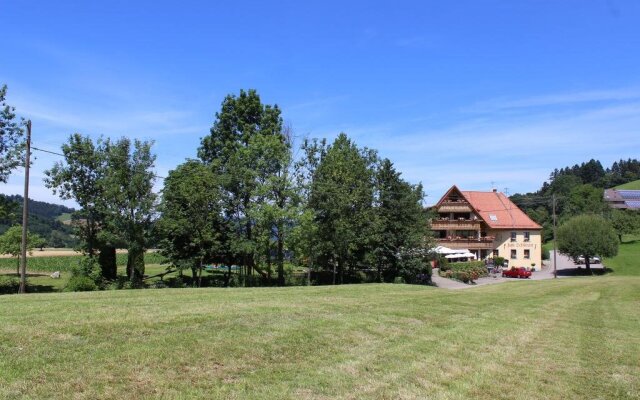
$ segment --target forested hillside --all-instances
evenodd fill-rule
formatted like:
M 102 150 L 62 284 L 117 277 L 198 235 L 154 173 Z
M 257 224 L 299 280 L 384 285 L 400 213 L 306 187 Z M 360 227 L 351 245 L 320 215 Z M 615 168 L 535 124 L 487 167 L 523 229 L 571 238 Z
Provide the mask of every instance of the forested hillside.
M 74 213 L 74 209 L 65 206 L 29 199 L 29 231 L 37 234 L 46 240 L 46 246 L 51 247 L 72 247 L 77 244 L 77 240 L 73 235 L 73 229 L 59 221 L 58 217 L 64 214 Z M 21 224 L 23 197 L 18 195 L 11 195 L 9 196 L 0 194 L 1 200 L 3 203 L 8 205 L 8 213 L 0 218 L 0 234 L 5 232 L 11 225 Z
M 530 217 L 543 226 L 544 239 L 549 241 L 552 237 L 553 194 L 556 198 L 556 210 L 559 224 L 571 217 L 585 213 L 603 214 L 613 220 L 626 218 L 626 216 L 616 215 L 624 212 L 610 210 L 604 203 L 604 189 L 613 187 L 640 179 L 640 161 L 636 159 L 620 160 L 613 163 L 611 167 L 604 168 L 598 160 L 591 159 L 590 161 L 581 164 L 552 171 L 549 180 L 542 183 L 541 187 L 537 192 L 511 195 L 511 200 L 526 212 Z

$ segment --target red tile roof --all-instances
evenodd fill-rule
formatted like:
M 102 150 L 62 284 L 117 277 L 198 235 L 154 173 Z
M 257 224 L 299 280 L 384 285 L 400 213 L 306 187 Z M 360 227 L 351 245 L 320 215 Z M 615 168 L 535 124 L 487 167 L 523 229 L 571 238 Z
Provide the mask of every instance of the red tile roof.
M 537 230 L 543 228 L 535 222 L 526 214 L 521 210 L 504 194 L 499 192 L 461 191 L 454 185 L 443 197 L 437 204 L 438 207 L 447 196 L 453 191 L 457 191 L 468 201 L 471 206 L 487 224 L 491 229 L 528 229 Z

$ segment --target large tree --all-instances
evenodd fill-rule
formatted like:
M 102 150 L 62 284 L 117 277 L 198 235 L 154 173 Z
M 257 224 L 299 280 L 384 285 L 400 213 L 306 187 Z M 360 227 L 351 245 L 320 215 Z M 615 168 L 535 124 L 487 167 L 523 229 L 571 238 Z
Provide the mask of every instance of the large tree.
M 224 200 L 224 210 L 225 216 L 232 226 L 233 236 L 231 242 L 231 250 L 235 254 L 236 262 L 244 267 L 244 272 L 250 275 L 257 266 L 255 261 L 256 243 L 256 221 L 251 215 L 251 211 L 261 199 L 260 185 L 267 180 L 267 176 L 275 174 L 279 171 L 279 160 L 273 160 L 269 157 L 278 157 L 279 152 L 269 152 L 269 146 L 285 140 L 282 131 L 282 120 L 278 106 L 264 105 L 255 90 L 241 91 L 238 96 L 228 95 L 224 100 L 209 135 L 203 138 L 198 153 L 201 160 L 211 167 L 214 172 L 219 178 Z
M 128 250 L 127 273 L 132 281 L 139 281 L 143 277 L 145 268 L 144 259 L 144 253 L 146 249 L 146 240 L 151 229 L 156 209 L 156 195 L 153 191 L 153 186 L 155 181 L 154 164 L 156 156 L 151 152 L 152 142 L 122 138 L 116 141 L 107 140 L 104 144 L 105 158 L 105 170 L 104 177 L 101 181 L 103 189 L 104 200 L 103 205 L 109 232 L 116 232 L 126 242 Z
M 424 194 L 421 185 L 412 185 L 402 179 L 400 173 L 396 171 L 390 160 L 384 159 L 381 163 L 376 174 L 376 190 L 377 194 L 376 209 L 376 242 L 374 251 L 379 281 L 384 271 L 387 280 L 392 280 L 397 276 L 401 276 L 408 282 L 414 281 L 416 277 L 426 266 L 424 261 L 427 251 L 431 246 L 427 214 L 422 204 Z
M 61 145 L 65 160 L 56 162 L 52 168 L 45 171 L 45 186 L 49 188 L 63 200 L 75 200 L 82 209 L 74 215 L 75 225 L 78 229 L 82 241 L 82 250 L 91 257 L 95 255 L 98 247 L 97 235 L 100 227 L 103 223 L 104 217 L 101 211 L 101 204 L 104 199 L 104 193 L 102 181 L 105 171 L 105 158 L 101 143 L 95 144 L 90 137 L 75 133 L 69 137 L 68 143 Z
M 7 85 L 0 86 L 0 183 L 6 183 L 11 171 L 24 163 L 23 159 L 25 147 L 23 136 L 22 124 L 15 115 L 15 108 L 6 103 Z
M 367 254 L 374 242 L 373 238 L 374 228 L 371 222 L 375 217 L 373 209 L 374 183 L 374 166 L 376 155 L 367 149 L 360 149 L 342 132 L 326 150 L 318 164 L 313 177 L 308 205 L 313 212 L 315 221 L 318 226 L 317 233 L 320 250 L 324 255 L 326 265 L 332 265 L 334 273 L 334 282 L 344 282 L 344 274 L 347 269 L 353 270 L 365 262 Z
M 75 133 L 69 137 L 68 142 L 61 147 L 65 160 L 58 162 L 49 170 L 45 171 L 45 185 L 62 199 L 76 201 L 81 209 L 72 215 L 72 222 L 81 240 L 81 250 L 91 258 L 98 255 L 103 277 L 107 279 L 115 279 L 117 275 L 117 269 L 115 255 L 116 245 L 121 244 L 119 234 L 107 231 L 109 227 L 107 220 L 109 216 L 106 212 L 104 179 L 107 169 L 107 161 L 105 144 L 101 139 L 95 143 L 90 137 Z
M 228 255 L 228 247 L 226 223 L 222 217 L 222 204 L 218 179 L 211 169 L 200 161 L 189 160 L 168 173 L 162 193 L 162 200 L 160 208 L 161 214 L 157 227 L 162 238 L 161 245 L 163 254 L 169 258 L 178 269 L 191 268 L 193 278 L 197 278 L 200 286 L 203 262 L 223 262 L 230 266 L 230 261 Z
M 558 228 L 557 235 L 557 240 L 558 250 L 562 253 L 573 258 L 584 257 L 587 270 L 590 270 L 590 258 L 595 256 L 608 257 L 612 257 L 616 255 L 618 250 L 618 241 L 614 230 L 610 222 L 598 215 L 584 214 L 572 218 Z
M 632 234 L 636 233 L 640 231 L 640 215 L 637 211 L 633 210 L 629 210 L 613 209 L 611 212 L 611 222 L 614 229 L 619 239 L 621 244 L 623 235 L 628 234 Z

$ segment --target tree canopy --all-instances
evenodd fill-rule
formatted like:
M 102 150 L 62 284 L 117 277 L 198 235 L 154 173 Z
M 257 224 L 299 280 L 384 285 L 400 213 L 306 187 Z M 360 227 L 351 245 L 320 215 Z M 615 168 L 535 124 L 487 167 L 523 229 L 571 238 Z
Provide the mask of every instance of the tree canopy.
M 602 217 L 597 215 L 584 214 L 572 218 L 559 227 L 557 233 L 557 245 L 560 252 L 573 258 L 584 257 L 586 268 L 590 270 L 590 258 L 595 256 L 608 257 L 612 257 L 616 255 L 618 250 L 618 241 L 614 230 L 610 222 Z

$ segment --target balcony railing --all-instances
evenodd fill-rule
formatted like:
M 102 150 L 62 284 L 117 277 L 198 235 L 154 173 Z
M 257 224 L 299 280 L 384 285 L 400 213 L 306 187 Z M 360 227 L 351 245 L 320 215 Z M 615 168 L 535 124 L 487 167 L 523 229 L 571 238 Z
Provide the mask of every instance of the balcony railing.
M 457 201 L 446 201 L 442 202 L 438 208 L 438 212 L 470 212 L 471 210 L 469 203 L 463 200 Z
M 443 246 L 455 249 L 459 248 L 480 249 L 493 249 L 493 243 L 495 238 L 490 236 L 478 238 L 477 237 L 473 238 L 451 237 L 443 238 L 438 239 L 438 242 Z
M 474 231 L 481 230 L 480 221 L 476 220 L 462 219 L 455 219 L 439 218 L 431 221 L 431 226 L 433 230 L 476 230 Z

